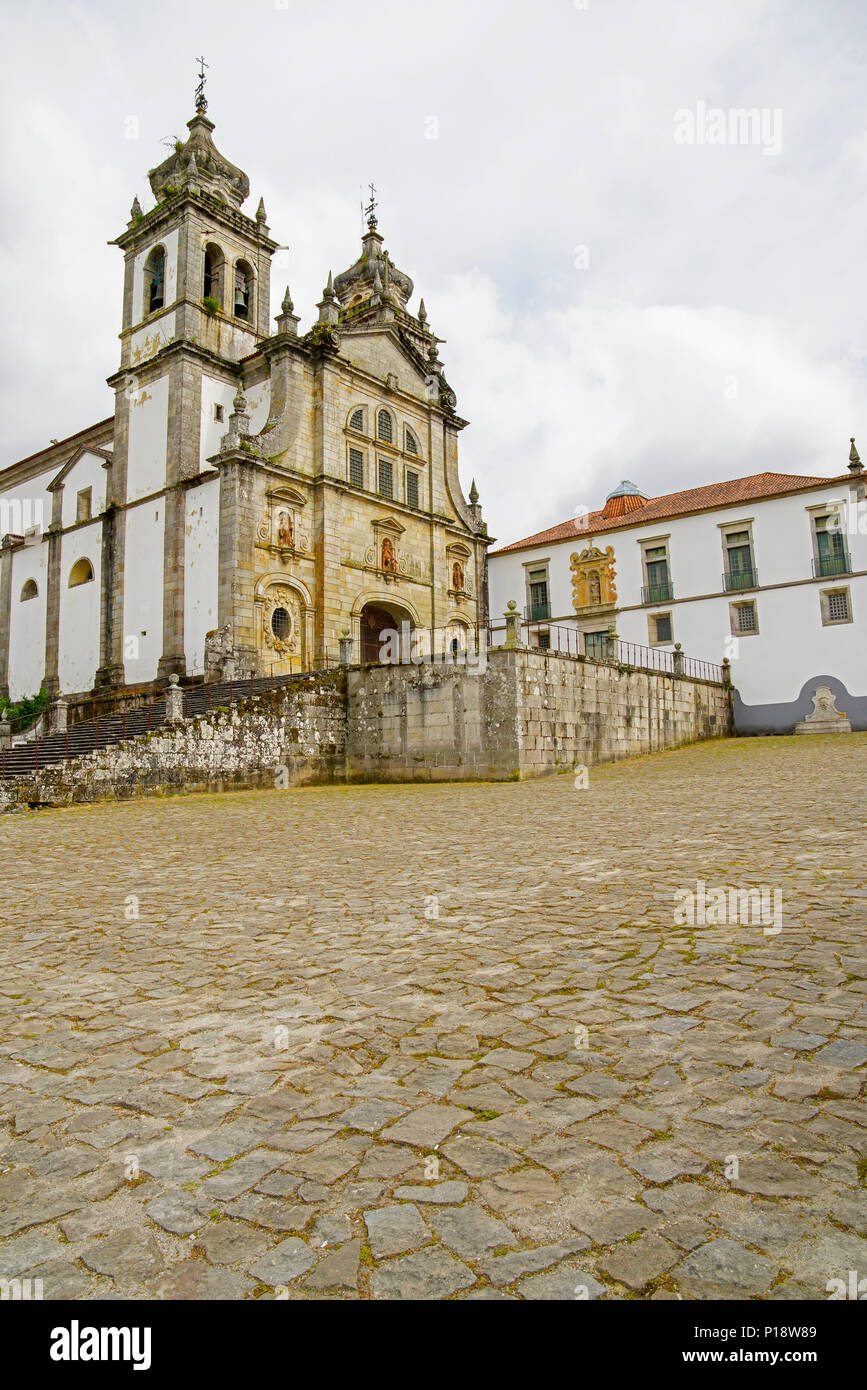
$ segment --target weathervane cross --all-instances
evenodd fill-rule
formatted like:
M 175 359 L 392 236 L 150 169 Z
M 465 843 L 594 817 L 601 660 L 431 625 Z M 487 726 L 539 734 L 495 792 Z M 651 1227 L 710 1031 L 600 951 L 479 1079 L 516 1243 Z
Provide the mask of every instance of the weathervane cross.
M 207 100 L 205 96 L 205 81 L 206 83 L 205 69 L 209 67 L 202 56 L 196 59 L 199 64 L 199 81 L 196 89 L 195 104 L 197 112 L 206 112 L 207 108 Z
M 365 211 L 367 218 L 368 226 L 376 226 L 376 218 L 375 213 L 377 206 L 375 184 L 369 183 L 370 197 L 370 202 Z

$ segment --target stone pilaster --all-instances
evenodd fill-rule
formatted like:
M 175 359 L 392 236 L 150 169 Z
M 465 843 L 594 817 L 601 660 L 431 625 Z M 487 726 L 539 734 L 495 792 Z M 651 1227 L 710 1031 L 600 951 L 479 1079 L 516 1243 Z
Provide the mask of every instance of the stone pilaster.
M 165 499 L 163 581 L 163 646 L 157 673 L 159 679 L 166 679 L 173 671 L 183 676 L 186 672 L 184 633 L 185 522 L 185 490 L 182 485 L 183 480 L 194 476 L 200 471 L 201 371 L 198 365 L 185 356 L 179 356 L 172 364 L 169 377 L 166 490 Z
M 123 626 L 126 518 L 124 507 L 127 487 L 129 424 L 129 400 L 132 389 L 131 383 L 125 377 L 110 379 L 116 388 L 115 426 L 112 463 L 107 468 L 106 493 L 106 511 L 103 518 L 100 620 L 100 665 L 95 676 L 95 689 L 102 689 L 124 685 Z
M 9 654 L 11 603 L 13 542 L 5 535 L 0 546 L 0 699 L 9 701 Z
M 254 594 L 257 577 L 255 555 L 256 528 L 260 509 L 256 495 L 256 470 L 251 456 L 240 448 L 216 456 L 212 461 L 219 469 L 220 479 L 218 565 L 218 628 L 229 627 L 236 672 L 240 674 L 257 661 L 258 648 Z
M 48 530 L 48 548 L 45 648 L 45 659 L 43 687 L 50 697 L 56 697 L 60 692 L 58 671 L 59 649 L 61 568 L 61 554 L 62 534 L 59 518 L 54 520 Z M 55 501 L 59 500 L 60 492 L 55 494 Z

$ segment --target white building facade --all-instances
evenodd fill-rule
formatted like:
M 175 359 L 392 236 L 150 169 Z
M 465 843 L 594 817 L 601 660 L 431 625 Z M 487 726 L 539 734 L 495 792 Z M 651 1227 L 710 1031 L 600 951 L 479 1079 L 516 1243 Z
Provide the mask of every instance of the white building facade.
M 867 497 L 865 476 L 853 439 L 847 473 L 825 478 L 766 473 L 649 499 L 632 483 L 620 483 L 601 509 L 493 551 L 489 557 L 490 610 L 495 623 L 511 601 L 522 611 L 525 642 L 601 656 L 613 632 L 623 642 L 715 663 L 730 662 L 737 731 L 743 733 L 788 733 L 811 712 L 814 690 L 827 685 L 854 729 L 867 729 Z

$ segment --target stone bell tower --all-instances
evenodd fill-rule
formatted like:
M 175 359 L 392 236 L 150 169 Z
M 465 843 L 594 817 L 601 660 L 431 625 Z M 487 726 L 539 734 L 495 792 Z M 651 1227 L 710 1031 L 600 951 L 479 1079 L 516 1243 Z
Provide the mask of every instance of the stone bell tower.
M 135 197 L 127 227 L 114 242 L 124 251 L 125 267 L 120 369 L 108 381 L 116 393 L 114 450 L 104 531 L 101 651 L 97 685 L 116 685 L 184 673 L 184 489 L 201 471 L 202 376 L 206 373 L 234 389 L 242 382 L 239 365 L 269 334 L 270 262 L 278 244 L 270 238 L 262 200 L 253 219 L 240 210 L 249 194 L 249 177 L 216 149 L 201 81 L 186 141 L 176 141 L 172 153 L 148 174 L 155 205 L 146 213 Z M 150 585 L 143 583 L 135 555 L 151 555 Z M 153 590 L 161 557 L 162 613 L 155 615 Z M 134 505 L 147 496 L 149 506 Z

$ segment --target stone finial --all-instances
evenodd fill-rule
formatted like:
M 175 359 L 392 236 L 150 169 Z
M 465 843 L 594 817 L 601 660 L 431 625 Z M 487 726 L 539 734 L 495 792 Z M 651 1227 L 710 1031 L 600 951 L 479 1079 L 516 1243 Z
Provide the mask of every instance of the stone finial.
M 469 501 L 474 506 L 478 503 L 479 495 L 475 480 L 473 477 L 471 484 L 469 495 Z
M 135 195 L 130 210 L 130 222 L 135 222 L 144 215 L 139 201 L 137 195 Z
M 293 336 L 297 336 L 299 317 L 294 314 L 294 306 L 289 288 L 287 284 L 282 302 L 282 312 L 276 318 L 278 333 L 287 333 Z
M 185 177 L 187 185 L 192 191 L 198 191 L 199 183 L 199 172 L 194 153 L 192 152 L 185 168 Z
M 423 326 L 427 324 L 428 318 L 424 301 L 422 297 L 419 306 L 418 315 L 417 315 L 419 323 Z
M 339 318 L 339 308 L 334 290 L 332 273 L 329 272 L 328 280 L 323 292 L 323 297 L 318 305 L 319 313 L 319 322 L 331 325 L 336 325 Z
M 239 447 L 243 438 L 250 434 L 250 420 L 248 410 L 248 403 L 241 383 L 239 385 L 233 401 L 233 412 L 229 418 L 229 428 L 226 434 L 222 437 L 220 451 L 225 452 Z
M 264 200 L 261 196 L 259 202 L 256 212 L 256 222 L 262 224 L 267 224 L 267 217 L 264 202 Z
M 507 604 L 507 608 L 504 616 L 506 620 L 506 632 L 504 646 L 509 649 L 514 649 L 519 645 L 518 640 L 520 613 L 514 600 L 510 600 Z
M 849 455 L 849 471 L 854 474 L 863 472 L 863 466 L 855 444 L 855 438 L 851 436 L 850 441 L 851 445 Z
M 371 300 L 372 305 L 381 302 L 383 287 L 382 280 L 379 268 L 379 263 L 377 263 L 375 270 Z

